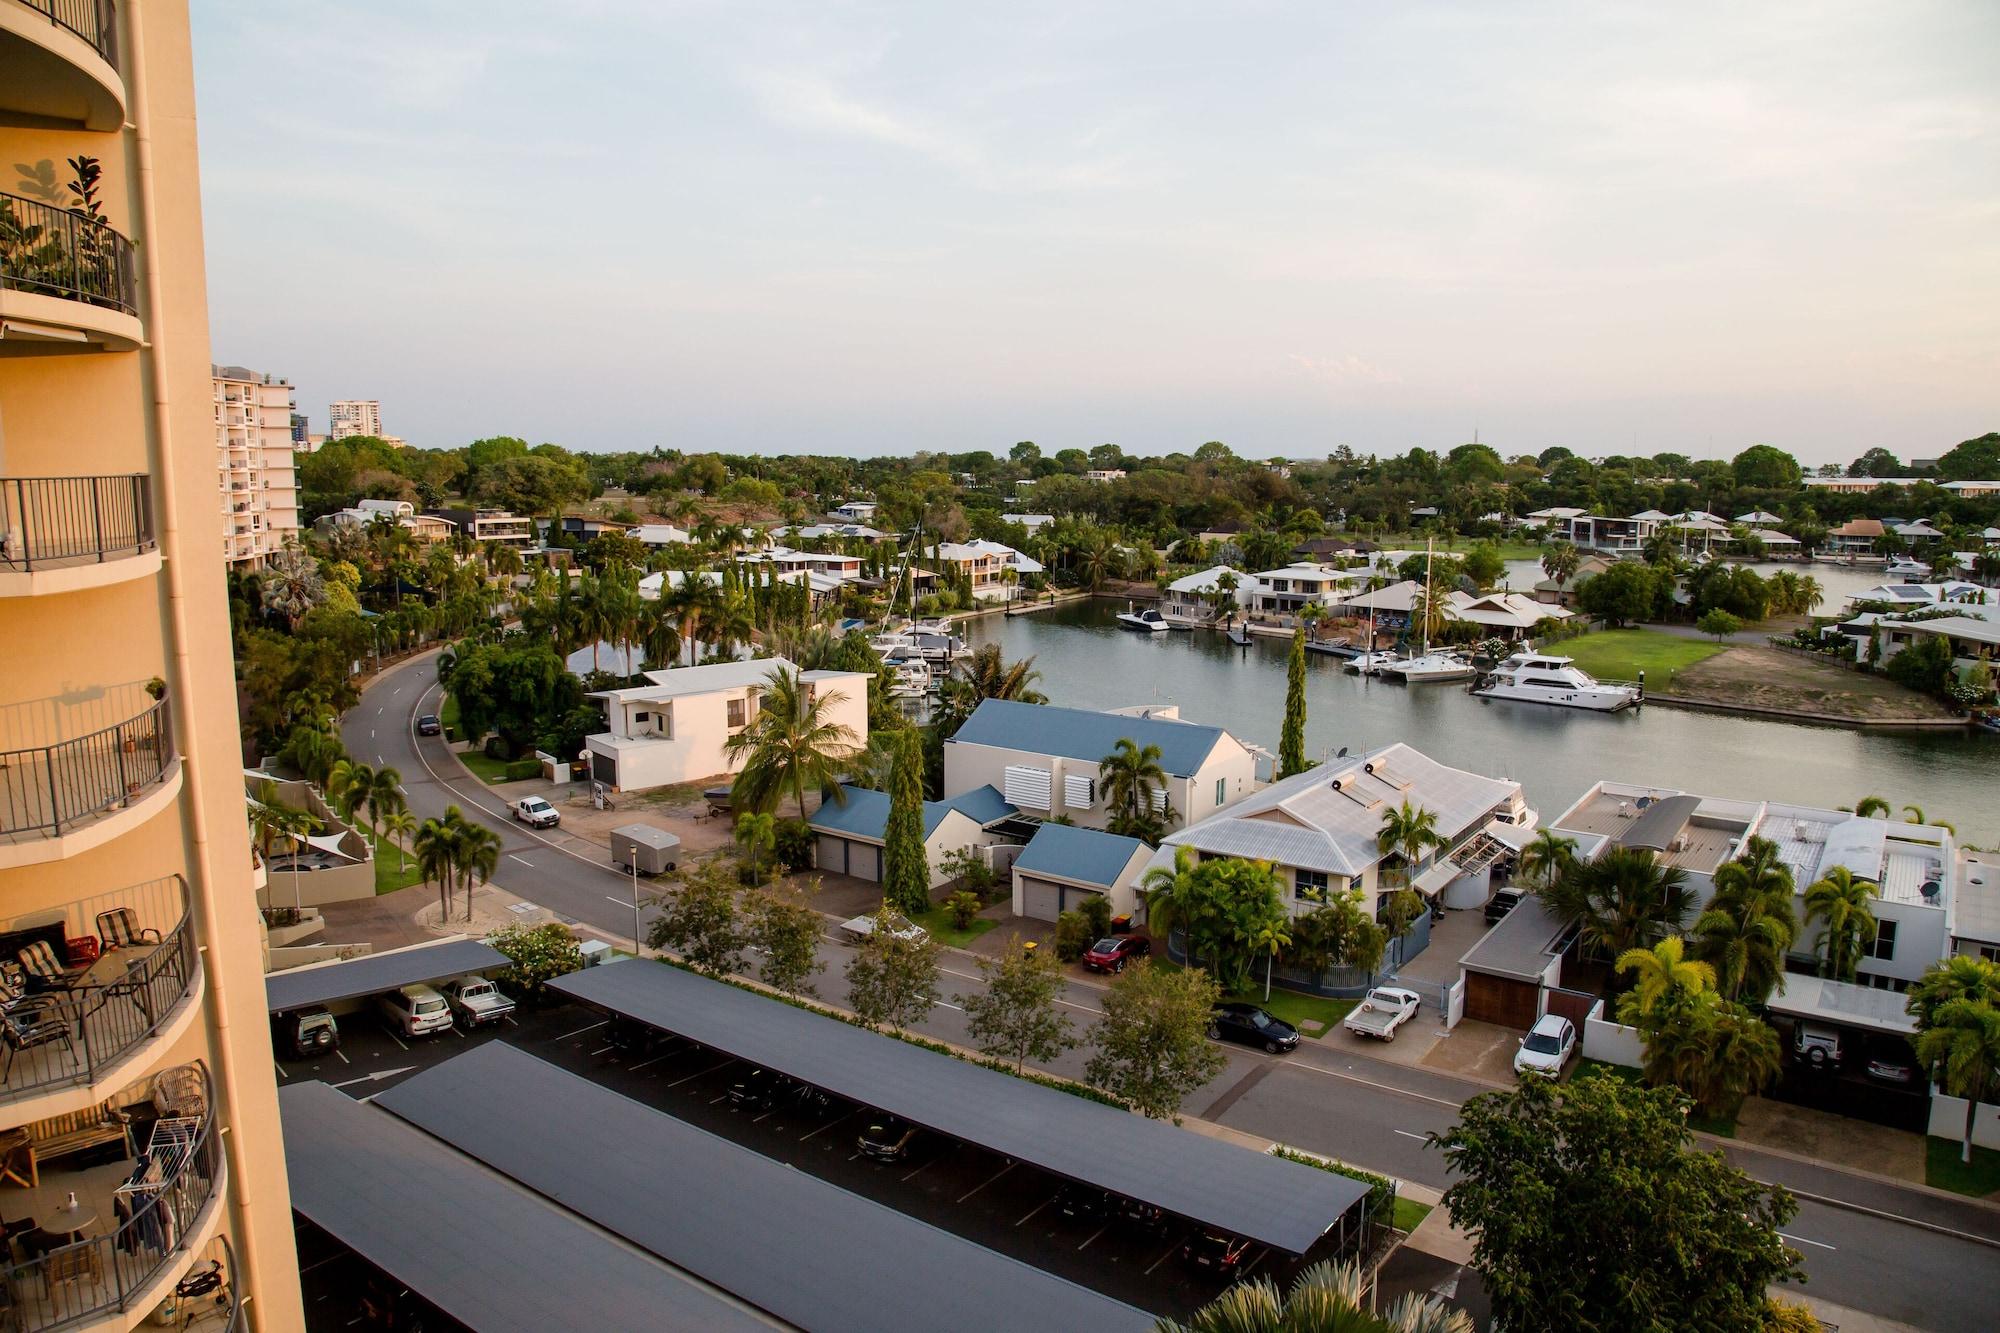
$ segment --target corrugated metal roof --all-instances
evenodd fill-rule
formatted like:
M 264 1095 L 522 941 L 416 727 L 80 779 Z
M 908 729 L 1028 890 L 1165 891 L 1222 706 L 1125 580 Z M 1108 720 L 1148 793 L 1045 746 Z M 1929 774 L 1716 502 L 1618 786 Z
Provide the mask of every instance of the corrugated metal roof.
M 1153 1321 L 1146 1313 L 976 1244 L 726 1140 L 496 1041 L 420 1074 L 376 1097 L 377 1104 L 639 1246 L 791 1324 L 828 1333 L 872 1333 L 884 1329 L 1144 1329 Z M 544 1327 L 643 1328 L 679 1325 L 652 1315 L 645 1319 L 596 1325 L 563 1319 Z
M 1136 853 L 1145 850 L 1146 844 L 1138 840 L 1087 828 L 1043 823 L 1013 864 L 1023 873 L 1052 875 L 1080 883 L 1109 887 L 1117 884 Z
M 1466 969 L 1524 980 L 1538 979 L 1547 967 L 1555 945 L 1565 932 L 1565 926 L 1547 910 L 1538 894 L 1528 893 L 1460 958 L 1460 966 Z
M 1017 1078 L 810 1012 L 663 964 L 629 960 L 575 972 L 549 983 L 563 993 L 944 1134 L 1229 1232 L 1301 1255 L 1367 1194 L 1354 1180 L 1269 1156 Z M 919 1326 L 949 1327 L 948 1321 L 926 1318 Z M 1079 1327 L 1056 1319 L 1052 1327 Z
M 1176 777 L 1194 776 L 1226 734 L 1221 728 L 1161 719 L 989 699 L 984 700 L 947 744 L 965 743 L 1087 761 L 1094 764 L 1113 752 L 1119 739 L 1129 738 L 1141 746 L 1158 745 L 1162 770 Z
M 825 801 L 809 822 L 814 830 L 879 842 L 884 841 L 890 802 L 886 793 L 844 784 L 845 805 Z M 991 785 L 985 785 L 945 802 L 923 802 L 923 830 L 928 839 L 948 815 L 957 811 L 982 827 L 1018 813 Z
M 293 1209 L 450 1316 L 481 1333 L 540 1333 L 559 1328 L 624 1329 L 652 1328 L 765 1329 L 771 1324 L 655 1259 L 636 1253 L 556 1206 L 374 1106 L 361 1103 L 318 1081 L 280 1089 L 281 1122 Z
M 1770 997 L 1765 1005 L 1772 1013 L 1887 1033 L 1911 1035 L 1917 1031 L 1917 1022 L 1906 1010 L 1907 997 L 1901 993 L 1807 975 L 1786 974 L 1781 992 Z
M 1620 848 L 1637 848 L 1659 851 L 1668 850 L 1701 804 L 1699 796 L 1677 795 L 1647 801 L 1629 826 L 1616 835 L 1614 841 Z
M 448 940 L 266 975 L 265 980 L 269 1010 L 274 1013 L 332 1001 L 385 992 L 400 986 L 508 966 L 507 957 L 479 939 Z

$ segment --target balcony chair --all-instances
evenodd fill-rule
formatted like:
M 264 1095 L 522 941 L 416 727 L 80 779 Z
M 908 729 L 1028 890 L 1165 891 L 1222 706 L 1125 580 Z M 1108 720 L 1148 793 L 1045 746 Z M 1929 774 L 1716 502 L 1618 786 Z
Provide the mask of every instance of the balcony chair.
M 138 927 L 136 916 L 130 908 L 121 906 L 99 913 L 96 918 L 98 933 L 106 949 L 132 948 L 142 944 L 160 944 L 163 936 L 157 929 Z
M 88 967 L 70 967 L 64 964 L 47 941 L 38 939 L 30 942 L 18 950 L 17 956 L 25 973 L 46 989 L 68 989 L 75 985 L 80 977 L 88 971 Z
M 10 1078 L 15 1054 L 48 1045 L 60 1044 L 74 1061 L 75 1054 L 69 1023 L 59 1010 L 46 1004 L 29 1000 L 10 1006 L 0 1013 L 0 1037 L 6 1049 L 4 1066 L 0 1066 L 0 1083 Z

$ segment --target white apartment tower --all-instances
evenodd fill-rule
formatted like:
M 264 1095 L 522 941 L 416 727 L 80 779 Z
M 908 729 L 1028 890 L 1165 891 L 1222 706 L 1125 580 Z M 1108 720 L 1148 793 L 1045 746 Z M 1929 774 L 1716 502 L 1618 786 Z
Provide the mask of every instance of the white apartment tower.
M 382 433 L 380 405 L 379 400 L 342 400 L 331 403 L 329 409 L 329 437 L 334 440 L 357 436 L 381 437 Z
M 291 385 L 237 366 L 212 367 L 213 400 L 225 562 L 232 568 L 263 568 L 271 555 L 299 537 L 300 517 L 291 424 L 295 403 Z

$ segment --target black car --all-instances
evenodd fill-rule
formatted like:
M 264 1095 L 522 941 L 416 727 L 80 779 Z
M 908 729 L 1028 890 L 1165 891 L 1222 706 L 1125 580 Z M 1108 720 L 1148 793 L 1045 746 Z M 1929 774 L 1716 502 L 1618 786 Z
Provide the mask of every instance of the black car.
M 1503 888 L 1495 891 L 1492 897 L 1485 906 L 1484 916 L 1487 926 L 1495 925 L 1516 907 L 1524 895 L 1520 890 Z
M 1248 1259 L 1251 1246 L 1249 1241 L 1211 1230 L 1197 1231 L 1182 1247 L 1182 1258 L 1189 1266 L 1202 1271 L 1226 1277 L 1233 1277 L 1241 1272 Z
M 725 1095 L 732 1108 L 742 1110 L 770 1111 L 775 1106 L 780 1089 L 781 1080 L 770 1071 L 760 1068 L 752 1068 L 732 1083 Z
M 1096 1221 L 1106 1218 L 1110 1212 L 1110 1199 L 1106 1192 L 1098 1188 L 1077 1182 L 1068 1182 L 1061 1187 L 1055 1201 L 1057 1209 L 1066 1217 L 1082 1221 Z
M 419 717 L 416 722 L 416 731 L 419 736 L 437 736 L 442 734 L 442 725 L 439 716 L 426 714 Z
M 1154 1205 L 1131 1199 L 1124 1199 L 1118 1203 L 1116 1210 L 1120 1221 L 1127 1226 L 1139 1231 L 1156 1235 L 1164 1235 L 1169 1228 L 1168 1217 L 1162 1209 Z
M 1227 1040 L 1260 1047 L 1274 1054 L 1292 1050 L 1298 1045 L 1299 1035 L 1295 1028 L 1253 1004 L 1233 1002 L 1217 1006 L 1212 1013 L 1209 1036 L 1216 1039 Z
M 872 1119 L 859 1137 L 856 1145 L 860 1153 L 880 1162 L 892 1163 L 904 1160 L 908 1156 L 918 1132 L 916 1127 L 891 1116 L 880 1116 Z

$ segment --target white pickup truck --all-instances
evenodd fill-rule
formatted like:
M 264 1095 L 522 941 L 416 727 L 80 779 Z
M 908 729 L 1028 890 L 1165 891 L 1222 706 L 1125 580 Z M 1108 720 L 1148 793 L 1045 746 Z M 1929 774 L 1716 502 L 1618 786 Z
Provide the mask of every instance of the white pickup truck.
M 877 926 L 877 918 L 872 915 L 862 915 L 843 922 L 839 928 L 853 943 L 860 943 L 873 935 Z M 915 942 L 927 938 L 927 931 L 899 914 L 892 914 L 888 919 L 888 930 L 895 938 Z
M 1397 1028 L 1414 1016 L 1420 1008 L 1422 998 L 1416 993 L 1407 989 L 1384 987 L 1371 990 L 1359 1005 L 1344 1020 L 1343 1027 L 1359 1035 L 1392 1042 Z
M 537 796 L 527 796 L 514 802 L 512 808 L 513 817 L 518 821 L 536 828 L 554 827 L 560 824 L 560 812 L 546 800 Z
M 516 1009 L 515 1003 L 497 988 L 493 982 L 482 976 L 472 974 L 447 981 L 441 988 L 456 1022 L 470 1030 L 511 1017 Z

